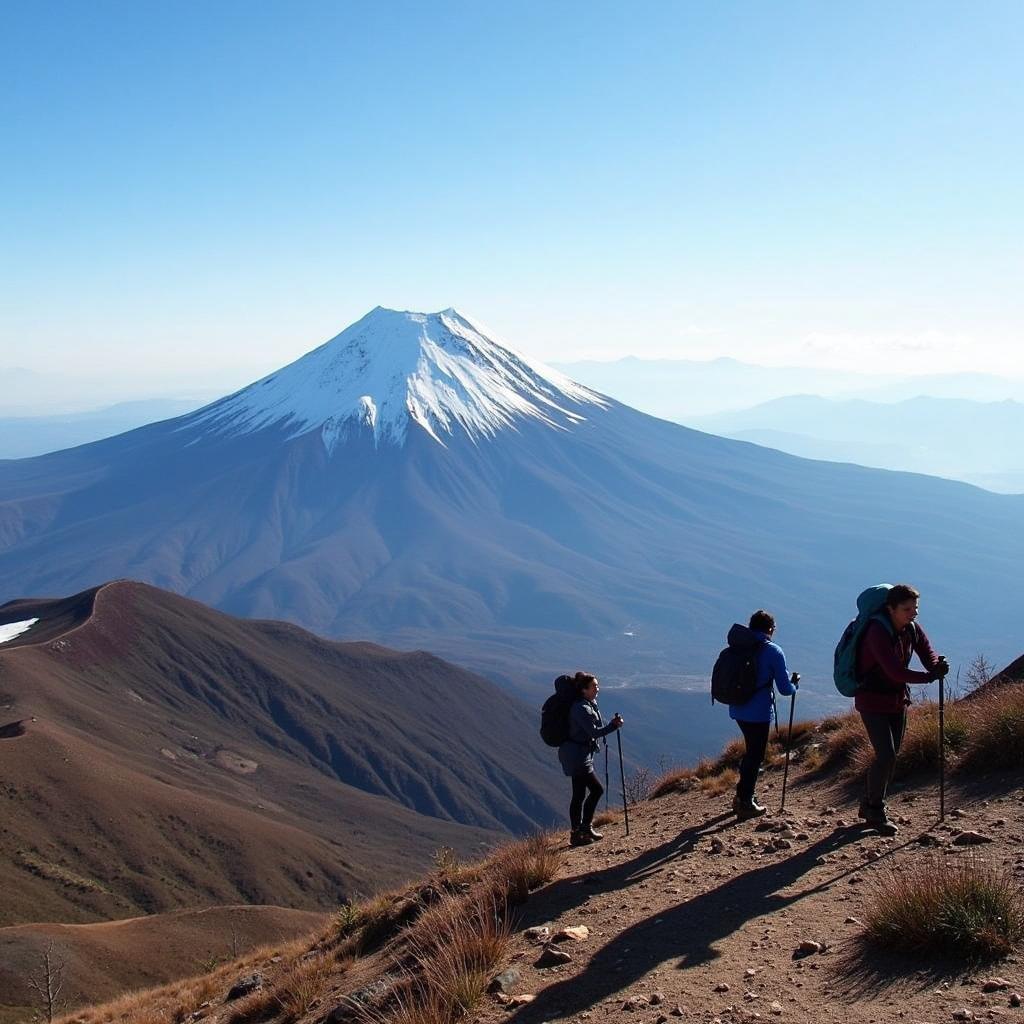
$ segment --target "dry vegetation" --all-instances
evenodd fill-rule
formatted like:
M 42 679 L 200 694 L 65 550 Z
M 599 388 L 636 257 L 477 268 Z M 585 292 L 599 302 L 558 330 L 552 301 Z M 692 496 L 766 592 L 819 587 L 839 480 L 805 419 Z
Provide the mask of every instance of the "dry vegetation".
M 80 1009 L 62 1019 L 58 1024 L 180 1024 L 198 1013 L 205 1017 L 216 1007 L 220 1024 L 288 1023 L 303 1018 L 330 997 L 334 1004 L 349 999 L 357 1015 L 367 1020 L 400 1024 L 452 1024 L 476 1005 L 509 944 L 513 909 L 554 876 L 560 859 L 549 837 L 538 835 L 505 846 L 483 861 L 462 863 L 451 849 L 438 850 L 433 874 L 419 886 L 380 894 L 356 904 L 343 904 L 326 930 L 282 947 L 264 947 L 202 976 L 125 996 L 105 1005 Z M 346 976 L 358 959 L 379 952 L 392 983 L 366 992 L 345 992 Z M 259 971 L 267 981 L 261 989 L 225 1005 L 227 991 L 240 977 Z
M 254 970 L 275 957 L 281 957 L 283 961 L 294 961 L 309 948 L 310 942 L 307 938 L 281 946 L 267 946 L 251 951 L 242 958 L 220 967 L 212 972 L 151 989 L 128 993 L 113 1001 L 93 1007 L 81 1008 L 61 1018 L 58 1024 L 149 1024 L 153 1022 L 177 1024 L 200 1009 L 203 1003 L 222 997 L 238 977 Z
M 1024 911 L 1021 891 L 1011 877 L 1003 871 L 976 858 L 952 861 L 939 857 L 925 857 L 886 871 L 878 882 L 874 900 L 866 919 L 866 937 L 870 942 L 903 954 L 934 954 L 979 961 L 990 961 L 1006 956 L 1024 937 Z
M 1024 769 L 1024 683 L 1015 683 L 972 695 L 970 699 L 947 703 L 943 712 L 947 770 L 965 775 L 991 771 Z M 858 713 L 852 712 L 845 715 L 828 717 L 820 722 L 797 722 L 793 728 L 791 762 L 807 775 L 839 774 L 852 778 L 862 776 L 873 755 Z M 735 784 L 735 773 L 745 748 L 741 737 L 729 743 L 717 758 L 701 760 L 696 766 L 668 771 L 651 787 L 651 799 L 697 787 L 712 795 L 719 795 Z M 938 706 L 932 702 L 911 707 L 897 766 L 897 777 L 906 777 L 920 771 L 937 771 L 939 764 Z M 785 761 L 786 729 L 772 734 L 766 758 L 769 767 L 777 767 Z

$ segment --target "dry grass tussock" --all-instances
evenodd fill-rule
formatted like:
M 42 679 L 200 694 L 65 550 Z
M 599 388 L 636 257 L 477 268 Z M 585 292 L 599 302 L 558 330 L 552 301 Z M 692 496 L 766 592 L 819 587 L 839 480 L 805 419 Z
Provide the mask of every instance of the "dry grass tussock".
M 560 857 L 552 838 L 543 834 L 537 834 L 502 847 L 488 862 L 484 874 L 485 880 L 513 904 L 524 902 L 531 891 L 551 880 L 557 871 L 560 863 Z
M 339 970 L 338 965 L 322 953 L 314 950 L 290 959 L 271 984 L 237 1001 L 225 1019 L 225 1024 L 244 1024 L 272 1019 L 281 1024 L 287 1024 L 304 1016 L 324 993 L 332 976 Z
M 964 771 L 983 772 L 1001 770 L 1024 770 L 1024 683 L 1015 683 L 1002 686 L 990 692 L 975 694 L 967 704 L 969 728 L 960 763 Z
M 952 860 L 931 856 L 906 863 L 881 875 L 866 920 L 866 938 L 869 943 L 906 954 L 920 953 L 946 956 L 973 962 L 991 961 L 1006 956 L 1024 939 L 1024 895 L 1010 875 L 973 857 Z
M 294 963 L 286 973 L 279 977 L 275 986 L 275 998 L 282 1011 L 279 1019 L 283 1023 L 293 1021 L 305 1015 L 315 1001 L 323 994 L 333 969 L 333 964 L 329 958 L 317 954 L 305 960 Z
M 472 1010 L 484 995 L 494 969 L 507 952 L 511 941 L 510 907 L 492 891 L 484 890 L 467 898 L 447 897 L 422 919 L 411 938 L 409 951 L 413 959 L 415 982 L 422 994 L 429 993 L 428 1005 L 437 1001 L 448 1009 L 449 1019 L 455 1020 Z
M 428 894 L 403 889 L 384 892 L 360 902 L 343 904 L 334 917 L 327 944 L 335 948 L 335 956 L 340 959 L 355 956 L 364 956 L 377 950 L 417 917 L 425 904 L 425 897 L 429 898 Z
M 460 892 L 445 892 L 398 937 L 394 950 L 395 966 L 401 973 L 401 981 L 377 1007 L 361 1007 L 361 1015 L 368 1024 L 453 1024 L 477 1007 L 496 968 L 510 946 L 513 908 L 527 898 L 530 891 L 552 879 L 560 861 L 551 838 L 539 835 L 505 846 L 477 867 L 476 879 Z M 450 873 L 458 868 L 454 863 L 445 866 Z
M 725 768 L 717 774 L 711 775 L 700 780 L 700 789 L 710 796 L 718 796 L 735 789 L 740 774 L 733 768 Z

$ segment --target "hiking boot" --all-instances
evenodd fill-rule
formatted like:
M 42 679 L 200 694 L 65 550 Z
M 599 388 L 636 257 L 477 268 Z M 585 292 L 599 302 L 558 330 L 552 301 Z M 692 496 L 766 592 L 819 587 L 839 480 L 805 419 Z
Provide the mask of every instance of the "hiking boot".
M 570 846 L 576 847 L 589 845 L 595 842 L 595 840 L 588 831 L 581 828 L 572 831 L 570 837 Z
M 737 817 L 741 821 L 760 816 L 766 813 L 767 808 L 757 802 L 756 798 L 752 797 L 747 800 L 737 796 L 733 799 L 732 808 Z
M 858 810 L 858 816 L 865 820 L 865 824 L 876 829 L 882 836 L 894 836 L 898 834 L 898 827 L 888 818 L 886 806 L 884 802 L 878 805 L 871 804 L 865 799 L 861 804 Z
M 598 841 L 604 838 L 604 834 L 595 830 L 591 822 L 583 825 L 581 831 L 584 835 L 588 835 L 594 841 Z
M 864 820 L 868 825 L 878 825 L 887 821 L 887 810 L 884 802 L 876 805 L 871 803 L 865 798 L 861 803 L 858 809 L 858 817 Z

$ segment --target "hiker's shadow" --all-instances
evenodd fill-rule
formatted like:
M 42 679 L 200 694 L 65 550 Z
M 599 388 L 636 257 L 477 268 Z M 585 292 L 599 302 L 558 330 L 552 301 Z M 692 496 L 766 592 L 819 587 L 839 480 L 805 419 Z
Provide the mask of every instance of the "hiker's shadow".
M 734 814 L 725 813 L 686 828 L 668 841 L 646 851 L 640 857 L 600 870 L 590 871 L 561 880 L 548 888 L 540 899 L 533 897 L 520 911 L 518 919 L 521 927 L 542 924 L 584 905 L 590 897 L 603 892 L 625 890 L 651 880 L 667 867 L 693 850 L 700 839 L 723 831 L 737 824 Z M 614 849 L 616 840 L 609 838 L 604 842 Z M 600 845 L 589 848 L 597 855 L 601 850 Z
M 752 920 L 772 914 L 797 901 L 827 888 L 855 869 L 849 869 L 798 892 L 782 893 L 810 870 L 820 858 L 864 837 L 858 829 L 838 830 L 793 855 L 764 865 L 724 881 L 720 886 L 626 928 L 593 955 L 584 971 L 551 986 L 515 1015 L 522 1024 L 573 1015 L 632 985 L 656 966 L 674 959 L 677 969 L 686 970 L 711 961 L 720 954 L 713 946 Z M 649 875 L 660 864 L 686 852 L 715 822 L 708 822 L 683 832 L 677 841 L 661 846 L 617 870 L 626 872 L 622 888 L 633 884 Z M 729 863 L 725 855 L 711 855 L 700 863 L 706 866 Z M 601 873 L 610 881 L 616 869 Z

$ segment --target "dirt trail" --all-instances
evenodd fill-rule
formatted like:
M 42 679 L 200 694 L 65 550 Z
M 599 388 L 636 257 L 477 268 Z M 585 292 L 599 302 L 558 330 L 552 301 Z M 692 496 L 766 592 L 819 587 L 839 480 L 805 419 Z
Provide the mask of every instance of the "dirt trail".
M 1006 866 L 1024 882 L 1024 791 L 999 784 L 987 793 L 958 791 L 947 795 L 947 822 L 937 823 L 938 795 L 933 788 L 906 790 L 891 802 L 901 833 L 891 840 L 855 823 L 856 802 L 847 789 L 790 782 L 785 817 L 775 814 L 739 824 L 726 810 L 729 799 L 696 791 L 666 797 L 631 808 L 629 838 L 618 821 L 605 827 L 604 841 L 582 849 L 566 849 L 559 879 L 525 905 L 511 963 L 522 974 L 510 993 L 536 996 L 531 1003 L 511 1011 L 495 1001 L 473 1016 L 481 1024 L 512 1020 L 519 1024 L 618 1017 L 633 1024 L 681 1020 L 880 1021 L 950 1021 L 954 1012 L 967 1008 L 978 1019 L 1024 1019 L 1024 1010 L 1009 1008 L 1010 993 L 1024 990 L 1024 966 L 1017 957 L 988 972 L 952 973 L 924 960 L 875 954 L 867 969 L 856 953 L 863 915 L 879 874 L 923 856 L 975 856 Z M 544 947 L 530 942 L 521 930 L 546 924 L 553 930 L 582 924 L 591 930 L 587 939 L 558 943 L 572 961 L 552 967 L 537 966 Z M 993 840 L 974 849 L 952 845 L 953 834 L 964 829 L 977 830 Z M 1010 990 L 984 995 L 980 982 L 996 974 L 1012 982 Z M 780 784 L 773 779 L 759 787 L 763 801 L 777 809 Z M 825 951 L 803 956 L 795 951 L 804 940 L 822 943 Z M 917 840 L 927 831 L 938 843 L 928 847 Z M 635 996 L 636 1009 L 623 1008 Z

